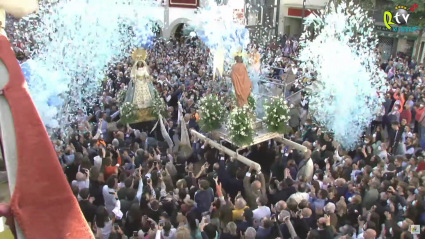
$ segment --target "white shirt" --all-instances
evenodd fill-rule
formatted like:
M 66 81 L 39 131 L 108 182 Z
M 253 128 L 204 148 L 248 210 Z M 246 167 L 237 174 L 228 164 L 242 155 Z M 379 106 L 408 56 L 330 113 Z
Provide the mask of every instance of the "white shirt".
M 357 239 L 364 239 L 363 234 L 363 232 L 358 235 L 356 235 L 358 236 L 353 238 Z
M 110 219 L 107 223 L 106 221 L 105 224 L 103 228 L 98 227 L 101 231 L 102 239 L 108 239 L 112 230 L 112 222 Z
M 72 183 L 73 186 L 77 186 L 79 189 L 80 190 L 85 188 L 89 188 L 89 181 L 88 177 L 85 181 L 81 181 L 73 180 Z
M 100 170 L 101 168 L 102 162 L 102 158 L 99 156 L 95 156 L 94 159 L 94 167 Z
M 271 211 L 269 207 L 265 206 L 259 206 L 258 208 L 253 211 L 253 217 L 256 221 L 257 225 L 260 223 L 262 218 L 266 217 L 270 217 L 271 215 Z
M 387 151 L 385 150 L 381 151 L 378 153 L 378 155 L 381 159 L 386 161 L 387 157 Z

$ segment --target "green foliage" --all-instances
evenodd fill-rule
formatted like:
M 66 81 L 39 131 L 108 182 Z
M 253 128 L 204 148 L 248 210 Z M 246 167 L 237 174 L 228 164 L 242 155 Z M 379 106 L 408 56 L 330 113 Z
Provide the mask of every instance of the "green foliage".
M 198 124 L 203 132 L 209 132 L 220 128 L 222 124 L 224 118 L 225 108 L 216 95 L 211 94 L 202 98 L 199 104 L 200 117 L 199 118 Z
M 375 33 L 372 29 L 373 29 L 374 25 L 374 21 L 369 15 L 366 9 L 361 4 L 357 4 L 352 0 L 347 1 L 341 0 L 336 1 L 331 1 L 326 4 L 324 10 L 317 14 L 319 17 L 313 20 L 308 17 L 303 23 L 306 27 L 305 35 L 301 37 L 303 37 L 312 40 L 319 34 L 321 33 L 325 25 L 327 16 L 332 13 L 337 12 L 343 13 L 346 16 L 345 21 L 347 27 L 344 33 L 340 37 L 350 36 L 351 42 L 358 42 L 366 36 L 371 39 L 374 39 Z
M 137 111 L 138 109 L 136 105 L 132 103 L 128 102 L 125 102 L 120 108 L 120 122 L 124 124 L 130 123 L 134 122 L 137 118 Z
M 152 116 L 156 117 L 160 117 L 158 116 L 161 115 L 165 117 L 167 116 L 167 110 L 165 104 L 163 100 L 159 95 L 156 89 L 153 92 L 152 103 L 151 112 Z
M 119 91 L 116 98 L 117 102 L 118 105 L 122 105 L 124 103 L 127 92 L 127 90 L 123 90 L 123 89 Z
M 287 106 L 282 98 L 273 98 L 273 99 L 266 101 L 265 105 L 264 106 L 265 111 L 265 115 L 263 118 L 263 122 L 264 122 L 266 126 L 268 131 L 270 132 L 282 134 L 288 133 L 290 128 L 289 127 L 287 121 L 288 123 L 289 118 L 288 113 L 289 115 L 289 110 Z
M 249 145 L 253 143 L 255 131 L 254 130 L 254 123 L 250 106 L 246 105 L 241 108 L 236 108 L 231 111 L 228 121 L 226 126 L 229 133 L 229 137 L 232 142 L 236 145 L 240 147 Z
M 255 112 L 256 108 L 256 101 L 254 97 L 253 97 L 251 93 L 248 97 L 247 102 L 248 100 L 248 104 L 252 111 Z M 235 107 L 237 105 L 236 101 L 236 97 L 234 93 L 230 93 L 231 101 L 232 99 L 232 103 Z
M 255 112 L 256 108 L 256 101 L 254 97 L 253 98 L 252 94 L 250 94 L 247 100 L 248 100 L 248 104 L 252 111 Z

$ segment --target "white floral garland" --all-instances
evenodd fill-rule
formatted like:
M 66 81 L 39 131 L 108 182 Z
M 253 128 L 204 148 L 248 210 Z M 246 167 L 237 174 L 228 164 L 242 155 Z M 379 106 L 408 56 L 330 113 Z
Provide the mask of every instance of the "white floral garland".
M 116 100 L 118 104 L 118 105 L 122 105 L 124 103 L 126 96 L 127 92 L 128 91 L 123 89 L 121 90 L 117 93 Z
M 125 123 L 129 123 L 135 120 L 137 116 L 137 112 L 138 108 L 137 105 L 134 104 L 130 102 L 125 102 L 120 108 L 120 120 Z
M 152 98 L 152 103 L 151 112 L 153 116 L 158 117 L 159 117 L 160 114 L 164 116 L 166 115 L 166 111 L 167 111 L 165 104 L 162 98 L 161 98 L 156 90 L 154 90 L 154 94 Z
M 247 100 L 249 106 L 252 110 L 254 113 L 256 109 L 256 99 L 254 98 L 252 93 L 250 93 Z M 231 92 L 229 95 L 232 103 L 235 106 L 237 106 L 236 97 L 234 93 L 235 92 Z
M 202 98 L 199 103 L 199 109 L 200 115 L 199 119 L 198 124 L 203 132 L 208 132 L 220 128 L 223 121 L 225 112 L 225 108 L 216 95 L 211 94 Z
M 247 104 L 242 107 L 233 109 L 230 113 L 227 123 L 226 127 L 229 133 L 229 138 L 235 145 L 240 146 L 250 145 L 253 141 L 254 135 L 254 123 L 252 115 L 251 117 L 252 109 Z
M 289 128 L 288 124 L 289 116 L 289 109 L 285 102 L 283 98 L 273 98 L 266 101 L 264 106 L 265 116 L 264 115 L 263 120 L 269 132 L 279 133 L 281 134 L 288 133 Z

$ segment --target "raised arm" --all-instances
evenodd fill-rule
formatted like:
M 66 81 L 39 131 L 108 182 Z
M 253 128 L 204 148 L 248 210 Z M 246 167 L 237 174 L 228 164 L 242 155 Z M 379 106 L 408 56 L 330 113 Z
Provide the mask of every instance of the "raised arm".
M 139 183 L 137 193 L 136 192 L 136 197 L 140 203 L 142 193 L 143 191 L 143 179 L 142 174 L 141 172 L 142 168 L 140 165 L 138 169 Z
M 261 193 L 264 195 L 266 195 L 266 185 L 264 175 L 260 170 L 257 174 L 259 178 L 259 180 L 261 184 Z

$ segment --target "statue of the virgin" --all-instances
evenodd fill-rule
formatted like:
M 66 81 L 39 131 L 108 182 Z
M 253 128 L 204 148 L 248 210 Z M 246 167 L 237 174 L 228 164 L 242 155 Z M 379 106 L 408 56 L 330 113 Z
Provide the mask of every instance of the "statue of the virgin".
M 155 89 L 152 83 L 152 78 L 149 74 L 148 66 L 145 61 L 147 57 L 147 51 L 144 49 L 136 49 L 132 54 L 132 59 L 134 60 L 134 64 L 131 71 L 131 80 L 129 84 L 125 100 L 125 102 L 130 102 L 134 104 L 138 107 L 138 117 L 136 121 L 130 123 L 135 123 L 149 121 L 154 120 L 157 118 L 151 114 L 151 107 L 153 107 L 153 98 Z

